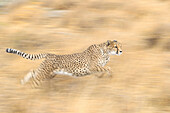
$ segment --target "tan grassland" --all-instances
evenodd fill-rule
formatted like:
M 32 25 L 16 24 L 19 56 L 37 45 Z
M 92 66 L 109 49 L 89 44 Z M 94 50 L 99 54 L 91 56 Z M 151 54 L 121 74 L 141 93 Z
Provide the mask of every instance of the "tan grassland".
M 17 3 L 13 2 L 6 5 L 0 8 L 0 113 L 169 113 L 170 111 L 170 0 L 85 0 L 25 0 Z M 9 47 L 21 50 L 27 53 L 42 53 L 69 54 L 83 51 L 92 44 L 95 44 L 103 42 L 109 40 L 117 40 L 123 44 L 123 54 L 120 56 L 111 56 L 111 60 L 106 66 L 110 66 L 113 72 L 112 78 L 107 77 L 97 78 L 96 76 L 92 75 L 84 77 L 74 78 L 67 76 L 57 76 L 53 79 L 48 81 L 44 81 L 40 87 L 36 88 L 32 88 L 28 85 L 21 85 L 20 80 L 32 69 L 37 68 L 42 60 L 33 61 L 24 59 L 18 56 L 6 53 L 5 49 Z

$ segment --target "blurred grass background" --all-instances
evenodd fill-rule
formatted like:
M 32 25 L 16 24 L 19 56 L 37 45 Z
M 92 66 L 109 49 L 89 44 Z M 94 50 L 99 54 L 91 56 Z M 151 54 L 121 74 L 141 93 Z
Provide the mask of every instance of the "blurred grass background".
M 0 68 L 0 113 L 86 113 L 170 113 L 170 25 L 170 0 L 144 0 L 140 1 L 134 0 L 107 0 L 103 1 L 99 0 L 88 0 L 84 1 L 80 0 L 0 0 Z M 32 69 L 37 67 L 42 60 L 33 61 L 25 60 L 18 56 L 5 53 L 7 47 L 19 49 L 27 53 L 42 53 L 69 54 L 82 51 L 92 44 L 95 44 L 115 39 L 123 44 L 123 55 L 119 56 L 112 56 L 110 61 L 107 65 L 111 67 L 113 72 L 113 78 L 97 78 L 93 75 L 85 77 L 75 78 L 64 76 L 58 76 L 51 80 L 46 82 L 40 87 L 36 89 L 21 85 L 20 80 Z

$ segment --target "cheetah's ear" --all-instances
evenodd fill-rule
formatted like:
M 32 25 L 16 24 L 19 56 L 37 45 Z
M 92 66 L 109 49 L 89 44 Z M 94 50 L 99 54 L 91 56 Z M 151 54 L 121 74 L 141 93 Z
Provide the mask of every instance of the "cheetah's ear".
M 110 39 L 109 41 L 108 39 L 106 44 L 108 47 L 111 43 Z

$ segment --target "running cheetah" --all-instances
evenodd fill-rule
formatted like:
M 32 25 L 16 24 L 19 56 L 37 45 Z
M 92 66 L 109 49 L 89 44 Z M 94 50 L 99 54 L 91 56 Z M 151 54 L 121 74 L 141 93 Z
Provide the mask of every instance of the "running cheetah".
M 18 50 L 7 48 L 6 51 L 7 53 L 11 53 L 16 54 L 24 58 L 32 60 L 40 59 L 44 58 L 45 59 L 40 65 L 37 69 L 30 71 L 24 78 L 21 82 L 23 84 L 27 83 L 30 80 L 30 78 L 33 83 L 38 85 L 39 83 L 40 82 L 46 79 L 50 79 L 54 77 L 58 74 L 65 75 L 73 76 L 76 77 L 81 76 L 88 75 L 99 72 L 101 73 L 110 72 L 110 69 L 104 67 L 110 59 L 110 55 L 121 55 L 122 53 L 122 44 L 116 41 L 117 40 L 110 41 L 112 40 L 107 40 L 109 41 L 99 44 L 95 44 L 90 46 L 84 51 L 80 53 L 69 54 L 65 55 L 59 55 L 47 53 L 43 54 L 29 54 L 22 52 Z

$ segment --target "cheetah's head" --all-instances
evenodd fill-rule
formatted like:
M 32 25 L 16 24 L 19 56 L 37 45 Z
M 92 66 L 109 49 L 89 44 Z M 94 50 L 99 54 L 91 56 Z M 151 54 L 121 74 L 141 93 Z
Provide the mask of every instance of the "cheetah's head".
M 116 41 L 117 40 L 110 41 L 112 40 L 108 40 L 106 43 L 106 47 L 109 54 L 114 55 L 121 55 L 122 53 L 122 44 Z

